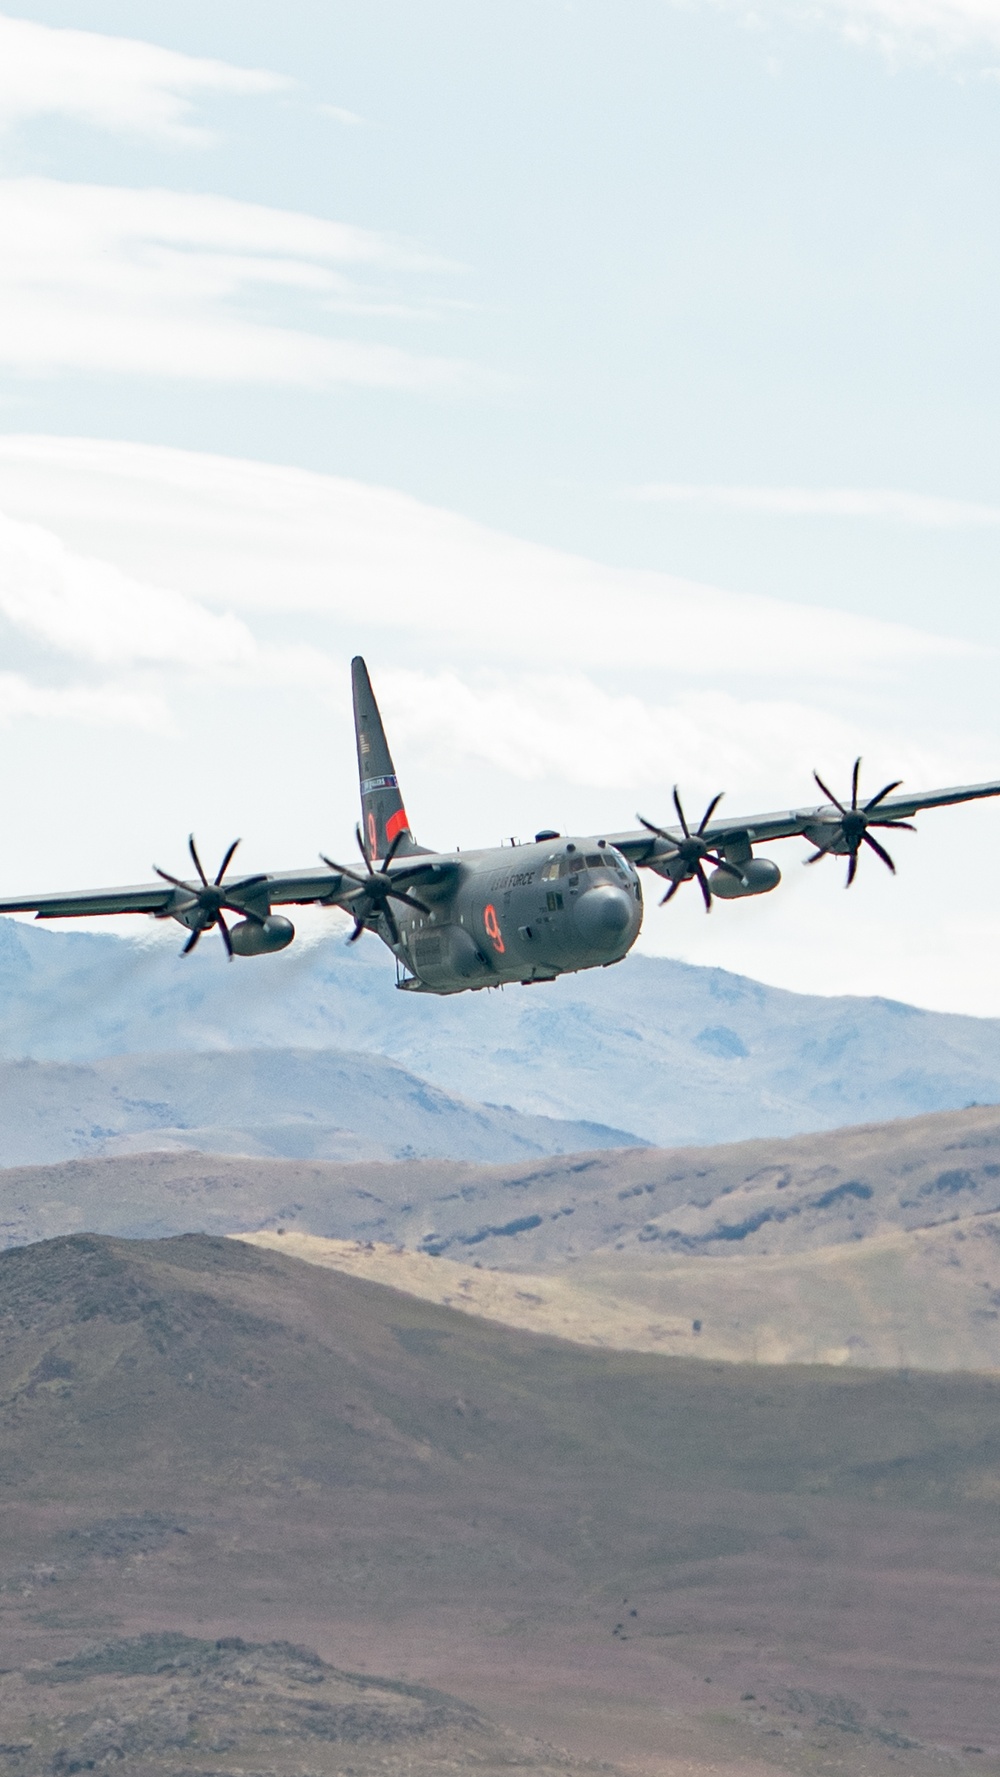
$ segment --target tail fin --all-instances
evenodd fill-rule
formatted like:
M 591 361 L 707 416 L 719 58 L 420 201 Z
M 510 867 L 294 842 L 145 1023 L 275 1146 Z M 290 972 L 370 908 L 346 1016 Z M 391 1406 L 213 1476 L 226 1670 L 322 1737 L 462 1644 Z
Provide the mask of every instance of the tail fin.
M 359 656 L 352 660 L 353 699 L 361 797 L 362 827 L 366 851 L 370 859 L 383 859 L 394 839 L 401 834 L 396 854 L 418 850 L 411 833 L 379 712 L 364 660 Z

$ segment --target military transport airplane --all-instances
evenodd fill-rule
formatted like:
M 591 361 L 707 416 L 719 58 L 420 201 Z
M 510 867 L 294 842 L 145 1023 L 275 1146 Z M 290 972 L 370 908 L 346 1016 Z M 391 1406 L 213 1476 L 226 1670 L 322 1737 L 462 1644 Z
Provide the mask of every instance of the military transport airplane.
M 363 867 L 349 867 L 322 856 L 323 869 L 229 876 L 238 841 L 230 845 L 214 878 L 207 877 L 193 838 L 188 842 L 197 877 L 185 879 L 154 866 L 159 881 L 145 886 L 0 900 L 0 913 L 33 912 L 41 919 L 140 913 L 176 920 L 190 932 L 182 954 L 192 953 L 204 932 L 217 928 L 230 958 L 282 951 L 294 938 L 294 925 L 274 908 L 309 903 L 343 908 L 354 918 L 353 943 L 368 929 L 395 954 L 398 988 L 441 995 L 511 983 L 531 984 L 622 960 L 638 937 L 643 916 L 639 869 L 649 870 L 669 884 L 661 901 L 670 901 L 685 882 L 696 881 L 708 913 L 714 902 L 771 892 L 781 880 L 777 864 L 753 853 L 756 844 L 802 835 L 815 846 L 809 864 L 831 855 L 847 857 L 847 887 L 853 883 L 864 846 L 894 872 L 894 862 L 875 832 L 913 828 L 911 816 L 924 809 L 1000 795 L 1000 782 L 902 796 L 895 781 L 863 801 L 859 789 L 860 759 L 854 763 L 850 800 L 839 800 L 815 773 L 824 804 L 757 816 L 715 818 L 722 794 L 715 796 L 695 828 L 690 825 L 677 790 L 672 793 L 678 824 L 666 828 L 641 818 L 638 831 L 569 837 L 546 829 L 531 844 L 438 854 L 418 844 L 412 833 L 365 663 L 359 656 L 351 663 L 362 816 L 356 835 Z

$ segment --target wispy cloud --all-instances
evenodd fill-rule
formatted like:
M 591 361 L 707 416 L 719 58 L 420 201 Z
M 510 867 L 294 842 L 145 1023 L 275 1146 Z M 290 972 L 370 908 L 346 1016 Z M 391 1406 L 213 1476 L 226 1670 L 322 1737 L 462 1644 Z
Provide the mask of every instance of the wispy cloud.
M 285 77 L 265 70 L 241 68 L 224 62 L 190 56 L 139 40 L 56 27 L 0 14 L 0 127 L 8 127 L 36 116 L 63 115 L 109 130 L 201 147 L 212 140 L 211 133 L 191 121 L 193 98 L 203 95 L 253 95 L 279 91 L 293 84 Z
M 320 103 L 317 108 L 320 114 L 328 117 L 346 126 L 359 126 L 365 121 L 360 115 L 348 109 L 325 103 Z
M 1000 506 L 889 489 L 813 488 L 714 484 L 648 483 L 623 490 L 623 497 L 640 502 L 658 503 L 767 516 L 812 517 L 871 520 L 931 528 L 992 527 L 1000 525 Z
M 53 687 L 34 683 L 22 674 L 0 673 L 0 723 L 9 724 L 27 717 L 48 723 L 82 724 L 87 727 L 121 726 L 158 733 L 168 731 L 172 723 L 165 702 L 151 689 L 113 685 Z
M 691 789 L 692 810 L 702 786 L 706 799 L 722 784 L 779 783 L 786 779 L 790 748 L 805 757 L 846 761 L 856 755 L 860 739 L 857 724 L 810 704 L 787 698 L 754 698 L 705 687 L 678 690 L 661 700 L 607 691 L 594 676 L 571 672 L 471 674 L 394 669 L 380 675 L 380 689 L 393 732 L 430 772 L 458 756 L 480 761 L 524 781 L 556 779 L 569 784 L 624 790 L 652 797 L 653 819 L 671 819 L 664 779 L 678 779 Z M 799 788 L 808 801 L 816 794 L 806 776 Z M 631 825 L 632 809 L 623 809 L 622 825 Z
M 35 676 L 0 674 L 0 716 L 45 715 L 162 729 L 171 725 L 170 706 L 183 686 L 293 686 L 324 695 L 335 677 L 335 665 L 322 649 L 305 643 L 289 644 L 258 638 L 244 620 L 229 612 L 214 611 L 186 593 L 133 576 L 114 564 L 72 549 L 44 527 L 0 515 L 0 618 L 16 636 L 30 644 L 38 665 Z
M 358 284 L 353 273 L 382 278 L 444 269 L 442 262 L 380 234 L 317 217 L 211 195 L 73 184 L 31 178 L 0 181 L 0 362 L 26 373 L 72 370 L 191 378 L 219 382 L 278 383 L 321 386 L 342 382 L 408 389 L 452 388 L 476 380 L 471 367 L 389 346 L 330 337 L 322 330 L 327 309 L 348 301 L 356 311 L 377 310 L 385 292 L 372 293 Z M 263 293 L 282 299 L 312 306 L 313 330 L 258 317 Z M 256 313 L 241 306 L 252 292 Z
M 839 26 L 847 35 L 861 41 L 871 41 L 888 50 L 957 54 L 982 48 L 1000 50 L 1000 7 L 995 0 L 816 0 L 795 10 Z
M 258 651 L 253 635 L 235 615 L 211 613 L 196 601 L 177 592 L 145 586 L 113 565 L 75 554 L 44 528 L 0 516 L 0 614 L 17 629 L 54 650 L 106 667 L 157 663 L 209 671 L 225 668 L 245 669 L 255 664 Z
M 762 23 L 781 18 L 833 28 L 850 41 L 873 46 L 894 58 L 905 55 L 923 58 L 991 55 L 1000 50 L 1000 5 L 997 0 L 766 0 L 749 6 L 744 0 L 709 0 L 743 16 L 747 23 L 759 28 Z
M 971 661 L 977 648 L 895 623 L 713 587 L 663 574 L 608 566 L 511 537 L 397 492 L 327 475 L 141 445 L 9 436 L 0 439 L 0 501 L 20 517 L 44 517 L 55 528 L 62 505 L 86 518 L 93 552 L 130 565 L 137 576 L 164 579 L 210 605 L 221 603 L 250 616 L 254 610 L 310 615 L 356 636 L 361 611 L 367 633 L 413 637 L 413 645 L 448 658 L 556 659 L 571 669 L 633 670 L 639 656 L 644 670 L 698 678 L 709 660 L 714 676 L 731 673 L 810 681 L 913 667 L 919 661 Z M 203 526 L 211 509 L 221 546 L 207 551 Z

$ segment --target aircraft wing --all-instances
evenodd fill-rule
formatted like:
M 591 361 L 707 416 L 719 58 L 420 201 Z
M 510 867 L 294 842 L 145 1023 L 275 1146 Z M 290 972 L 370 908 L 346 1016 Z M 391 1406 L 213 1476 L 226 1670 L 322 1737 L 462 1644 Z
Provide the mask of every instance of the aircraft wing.
M 0 914 L 32 912 L 40 919 L 67 918 L 144 912 L 156 916 L 166 916 L 187 902 L 201 891 L 202 884 L 192 878 L 179 887 L 167 882 L 93 891 L 70 891 L 65 893 L 0 899 Z M 227 903 L 256 910 L 263 899 L 271 906 L 320 902 L 329 905 L 343 904 L 357 891 L 358 884 L 339 871 L 325 869 L 226 878 L 224 885 Z
M 829 831 L 838 827 L 843 811 L 831 802 L 825 802 L 781 812 L 714 819 L 707 824 L 701 836 L 717 849 L 731 845 L 754 844 L 798 836 L 812 838 L 816 832 Z M 893 794 L 879 801 L 874 814 L 879 821 L 908 820 L 923 810 L 1000 796 L 1000 780 L 982 784 L 949 788 L 924 792 Z M 606 837 L 636 865 L 648 864 L 655 868 L 656 860 L 669 858 L 674 845 L 684 839 L 683 831 L 678 824 L 663 825 L 664 839 L 641 829 Z M 844 809 L 850 806 L 845 798 Z

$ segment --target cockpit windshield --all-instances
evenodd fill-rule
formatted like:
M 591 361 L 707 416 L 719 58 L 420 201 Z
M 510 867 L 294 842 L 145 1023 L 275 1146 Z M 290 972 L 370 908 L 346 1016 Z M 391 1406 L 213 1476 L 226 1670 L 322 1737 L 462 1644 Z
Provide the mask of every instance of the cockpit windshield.
M 627 875 L 627 868 L 620 854 L 609 846 L 598 852 L 584 854 L 575 852 L 563 853 L 548 859 L 540 873 L 542 881 L 549 881 L 569 875 L 576 875 L 589 870 L 613 870 L 621 875 Z

